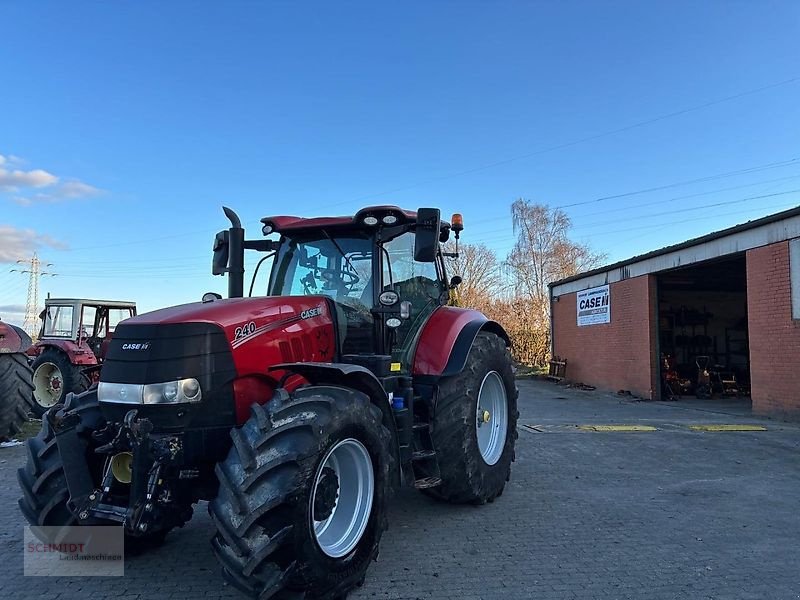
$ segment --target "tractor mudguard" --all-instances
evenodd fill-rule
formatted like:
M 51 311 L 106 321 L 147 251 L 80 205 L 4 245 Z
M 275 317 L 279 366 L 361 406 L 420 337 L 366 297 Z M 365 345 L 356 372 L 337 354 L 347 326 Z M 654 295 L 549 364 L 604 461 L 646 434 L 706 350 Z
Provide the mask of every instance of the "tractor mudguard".
M 501 325 L 489 319 L 479 311 L 447 306 L 442 306 L 435 311 L 424 326 L 417 347 L 412 372 L 416 381 L 456 375 L 464 369 L 469 353 L 475 339 L 480 331 L 488 331 L 497 335 L 504 340 L 507 346 L 511 345 L 510 338 Z
M 0 353 L 23 353 L 30 348 L 32 344 L 32 340 L 22 328 L 6 323 L 0 322 Z
M 389 403 L 387 394 L 380 382 L 373 373 L 363 366 L 343 363 L 298 362 L 296 363 L 282 363 L 270 367 L 269 371 L 286 370 L 302 376 L 314 385 L 321 384 L 329 384 L 352 388 L 364 393 L 372 399 L 374 403 L 380 406 L 382 411 Z
M 55 341 L 49 339 L 44 341 L 39 341 L 35 346 L 37 356 L 49 348 L 53 348 L 65 354 L 68 358 L 70 363 L 74 365 L 85 366 L 91 366 L 99 364 L 97 359 L 92 351 L 84 344 L 80 345 L 71 340 Z

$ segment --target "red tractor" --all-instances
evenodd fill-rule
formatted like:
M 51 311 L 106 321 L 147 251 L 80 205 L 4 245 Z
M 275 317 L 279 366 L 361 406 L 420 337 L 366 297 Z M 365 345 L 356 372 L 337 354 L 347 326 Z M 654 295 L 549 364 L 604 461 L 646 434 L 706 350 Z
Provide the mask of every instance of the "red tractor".
M 22 328 L 0 321 L 0 440 L 12 437 L 20 431 L 22 424 L 28 420 L 28 414 L 31 408 L 31 370 L 25 353 L 31 346 L 32 340 Z
M 47 298 L 42 316 L 42 327 L 39 339 L 27 353 L 33 357 L 33 413 L 40 417 L 51 407 L 64 401 L 67 393 L 77 393 L 87 390 L 98 378 L 101 365 L 115 329 L 120 321 L 136 315 L 136 305 L 131 302 L 79 299 L 55 299 Z
M 406 484 L 447 502 L 483 504 L 500 496 L 509 477 L 516 438 L 517 396 L 508 338 L 502 327 L 476 311 L 447 306 L 450 290 L 461 281 L 447 278 L 441 243 L 463 229 L 459 214 L 449 223 L 441 221 L 438 209 L 403 210 L 392 206 L 368 207 L 349 217 L 325 218 L 271 217 L 263 219 L 262 233 L 280 238 L 246 240 L 238 216 L 225 209 L 232 226 L 214 239 L 213 274 L 228 274 L 228 299 L 206 293 L 202 302 L 172 307 L 128 319 L 117 328 L 95 387 L 47 411 L 39 435 L 29 441 L 28 463 L 19 472 L 22 512 L 32 525 L 119 524 L 131 545 L 150 545 L 189 519 L 195 502 L 207 499 L 216 530 L 211 544 L 227 580 L 248 594 L 264 598 L 287 593 L 296 598 L 340 598 L 363 580 L 387 525 L 386 503 L 395 487 Z M 266 295 L 244 297 L 244 249 L 259 251 L 273 259 Z

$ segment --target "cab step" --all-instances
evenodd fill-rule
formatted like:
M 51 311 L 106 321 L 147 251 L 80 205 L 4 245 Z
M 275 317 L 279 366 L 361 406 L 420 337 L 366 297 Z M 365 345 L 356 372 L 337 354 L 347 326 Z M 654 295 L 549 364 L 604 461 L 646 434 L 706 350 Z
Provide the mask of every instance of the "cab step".
M 428 459 L 432 458 L 436 456 L 436 452 L 433 450 L 420 450 L 412 452 L 412 460 L 416 461 Z
M 434 487 L 439 486 L 442 482 L 441 478 L 437 477 L 424 477 L 426 478 L 417 479 L 414 484 L 415 489 L 426 489 Z

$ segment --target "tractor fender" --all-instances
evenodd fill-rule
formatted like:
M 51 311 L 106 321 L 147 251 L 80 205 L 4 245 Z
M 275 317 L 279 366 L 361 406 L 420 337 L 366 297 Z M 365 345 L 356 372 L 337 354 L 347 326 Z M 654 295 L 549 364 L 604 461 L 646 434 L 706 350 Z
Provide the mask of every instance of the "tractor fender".
M 297 362 L 295 363 L 282 363 L 270 367 L 269 371 L 287 370 L 302 376 L 313 385 L 320 384 L 329 384 L 352 388 L 362 392 L 369 396 L 375 404 L 389 407 L 388 396 L 380 382 L 374 374 L 363 366 L 344 363 Z
M 442 306 L 433 313 L 424 326 L 417 345 L 412 370 L 415 379 L 432 377 L 436 378 L 456 375 L 464 369 L 471 348 L 479 332 L 486 331 L 496 334 L 510 347 L 512 343 L 507 333 L 499 323 L 489 319 L 477 310 L 446 306 Z
M 30 348 L 32 344 L 32 340 L 22 328 L 6 323 L 0 322 L 0 353 L 23 353 Z
M 269 368 L 270 371 L 288 371 L 301 376 L 313 385 L 330 384 L 355 389 L 367 395 L 373 403 L 381 410 L 383 423 L 392 434 L 392 449 L 396 461 L 396 465 L 400 465 L 400 449 L 396 426 L 388 396 L 382 384 L 373 373 L 363 366 L 343 363 L 297 362 L 277 364 Z M 396 485 L 400 484 L 400 469 L 394 475 Z
M 71 364 L 81 366 L 90 366 L 97 365 L 98 361 L 94 354 L 87 346 L 79 345 L 71 340 L 44 340 L 36 343 L 35 348 L 37 356 L 46 350 L 52 348 L 66 354 Z

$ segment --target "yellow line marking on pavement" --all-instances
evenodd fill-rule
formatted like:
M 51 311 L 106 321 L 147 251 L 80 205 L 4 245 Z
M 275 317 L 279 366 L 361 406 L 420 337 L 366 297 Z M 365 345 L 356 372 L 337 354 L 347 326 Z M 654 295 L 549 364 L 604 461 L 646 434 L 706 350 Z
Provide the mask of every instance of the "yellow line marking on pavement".
M 767 430 L 766 426 L 746 424 L 742 425 L 724 424 L 709 424 L 705 425 L 690 425 L 689 429 L 695 431 L 721 432 L 726 431 L 765 431 Z
M 644 425 L 578 425 L 579 429 L 587 431 L 606 432 L 641 432 L 658 431 L 656 427 Z

